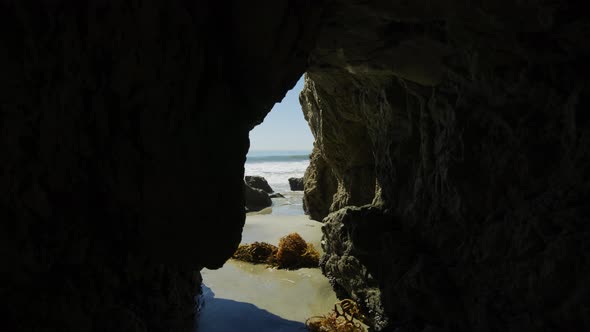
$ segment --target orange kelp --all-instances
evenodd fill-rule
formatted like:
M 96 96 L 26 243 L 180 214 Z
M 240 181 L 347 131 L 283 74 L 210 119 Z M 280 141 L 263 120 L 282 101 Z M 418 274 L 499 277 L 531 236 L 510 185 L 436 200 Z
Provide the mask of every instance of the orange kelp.
M 251 244 L 240 245 L 232 257 L 233 258 L 239 260 L 257 264 L 264 263 L 282 269 L 294 269 L 308 267 L 318 267 L 319 261 L 319 253 L 312 244 L 308 243 L 297 233 L 292 233 L 280 239 L 278 247 L 265 242 L 255 242 Z
M 315 316 L 306 320 L 305 325 L 310 332 L 364 332 L 367 330 L 362 323 L 365 317 L 360 311 L 358 305 L 353 300 L 345 299 L 335 304 L 333 310 L 326 315 L 322 316 Z

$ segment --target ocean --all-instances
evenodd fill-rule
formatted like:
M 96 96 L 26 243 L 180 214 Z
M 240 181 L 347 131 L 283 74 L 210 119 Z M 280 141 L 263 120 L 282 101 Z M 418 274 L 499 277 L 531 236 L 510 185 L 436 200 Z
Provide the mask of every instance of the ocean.
M 302 177 L 309 164 L 309 156 L 312 152 L 303 150 L 287 151 L 249 151 L 245 165 L 245 176 L 261 176 L 265 178 L 273 190 L 284 195 L 285 199 L 279 198 L 273 199 L 273 208 L 272 214 L 290 215 L 303 214 L 302 200 L 303 192 L 291 191 L 288 181 L 289 177 Z

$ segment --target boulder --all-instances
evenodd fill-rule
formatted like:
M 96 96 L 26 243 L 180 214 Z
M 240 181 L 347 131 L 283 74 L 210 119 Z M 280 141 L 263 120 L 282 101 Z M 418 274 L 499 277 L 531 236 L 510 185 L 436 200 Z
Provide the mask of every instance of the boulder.
M 304 190 L 304 186 L 303 177 L 299 178 L 294 178 L 294 177 L 288 179 L 291 191 L 302 191 Z
M 248 212 L 254 211 L 258 211 L 264 208 L 271 206 L 272 202 L 268 194 L 261 189 L 257 189 L 252 187 L 246 183 L 244 183 L 244 188 L 245 206 Z
M 245 176 L 245 181 L 248 185 L 252 187 L 252 188 L 259 189 L 269 194 L 274 192 L 274 191 L 270 186 L 264 177 L 258 176 Z

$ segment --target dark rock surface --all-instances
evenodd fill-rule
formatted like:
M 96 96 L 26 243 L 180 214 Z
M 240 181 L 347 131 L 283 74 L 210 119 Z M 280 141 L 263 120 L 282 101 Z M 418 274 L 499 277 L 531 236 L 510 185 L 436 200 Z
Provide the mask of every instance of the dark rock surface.
M 513 2 L 385 2 L 337 1 L 338 11 L 330 11 L 310 59 L 305 86 L 300 99 L 321 156 L 311 160 L 314 173 L 327 165 L 339 184 L 337 190 L 320 182 L 327 176 L 307 177 L 306 187 L 315 187 L 316 193 L 306 193 L 306 206 L 313 206 L 319 218 L 332 211 L 324 220 L 326 254 L 321 265 L 342 297 L 351 297 L 365 306 L 376 329 L 422 331 L 431 327 L 441 331 L 541 331 L 590 329 L 587 312 L 590 295 L 589 211 L 586 202 L 590 194 L 590 117 L 586 116 L 590 94 L 588 75 L 589 36 L 583 32 L 589 19 L 575 13 L 580 10 L 579 3 Z
M 415 282 L 416 273 L 404 274 L 420 262 L 416 258 L 415 247 L 410 235 L 403 232 L 395 221 L 385 215 L 381 209 L 370 206 L 359 207 L 345 207 L 325 218 L 322 228 L 324 239 L 322 249 L 329 254 L 323 256 L 320 265 L 322 271 L 330 280 L 340 298 L 354 297 L 362 300 L 371 324 L 379 331 L 389 325 L 389 321 L 403 319 L 411 309 L 399 305 L 400 301 L 390 297 L 394 295 L 404 298 L 413 295 L 408 293 L 407 284 Z M 426 314 L 430 314 L 434 310 L 437 314 L 446 315 L 458 306 L 455 302 L 455 308 L 447 307 L 428 308 L 422 307 L 413 309 L 421 310 Z M 380 286 L 385 279 L 395 281 L 390 292 L 382 292 Z M 439 297 L 442 295 L 431 290 L 429 296 Z M 389 250 L 395 250 L 396 255 L 390 255 Z M 444 282 L 440 287 L 449 287 Z
M 194 296 L 198 290 L 201 267 L 219 268 L 236 249 L 244 222 L 244 163 L 249 146 L 248 133 L 307 69 L 306 87 L 301 99 L 316 140 L 316 153 L 306 180 L 306 207 L 316 220 L 326 216 L 324 270 L 341 296 L 353 298 L 364 306 L 375 329 L 406 331 L 589 331 L 590 266 L 589 249 L 590 147 L 589 21 L 584 1 L 499 1 L 261 0 L 256 6 L 244 1 L 160 1 L 134 0 L 78 2 L 21 0 L 0 2 L 0 251 L 3 261 L 0 283 L 2 326 L 27 331 L 189 331 L 193 326 Z
M 271 198 L 284 198 L 285 196 L 280 193 L 274 193 L 268 196 Z
M 299 178 L 293 178 L 295 177 L 287 179 L 289 183 L 291 191 L 303 191 L 304 189 L 304 184 L 303 177 Z
M 245 183 L 244 184 L 244 191 L 245 205 L 248 211 L 258 211 L 264 208 L 268 207 L 272 205 L 272 201 L 270 197 L 267 193 L 260 189 L 254 188 Z
M 258 176 L 245 176 L 245 180 L 246 184 L 247 184 L 253 188 L 259 189 L 269 194 L 273 193 L 274 191 L 270 186 L 264 177 Z
M 305 70 L 309 48 L 313 47 L 320 15 L 319 1 L 264 0 L 253 6 L 244 2 L 116 0 L 82 2 L 22 0 L 0 2 L 0 204 L 0 254 L 3 260 L 0 278 L 2 329 L 27 331 L 190 331 L 193 326 L 194 297 L 199 285 L 197 273 L 202 267 L 219 268 L 238 246 L 244 221 L 243 166 L 248 147 L 248 133 L 296 82 Z

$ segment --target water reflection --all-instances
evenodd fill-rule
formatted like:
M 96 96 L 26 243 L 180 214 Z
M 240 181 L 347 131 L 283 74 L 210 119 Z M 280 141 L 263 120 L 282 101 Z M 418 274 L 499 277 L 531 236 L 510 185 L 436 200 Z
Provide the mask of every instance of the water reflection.
M 272 215 L 304 215 L 302 200 L 303 198 L 303 191 L 288 191 L 281 193 L 285 196 L 282 198 L 273 198 L 272 200 L 273 204 L 272 209 Z
M 285 319 L 269 312 L 249 303 L 220 298 L 216 298 L 214 293 L 210 288 L 203 284 L 202 286 L 203 292 L 199 299 L 199 308 L 197 322 L 196 331 L 201 332 L 229 332 L 233 331 L 248 332 L 283 332 L 306 331 L 305 326 L 303 323 Z

